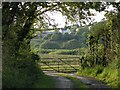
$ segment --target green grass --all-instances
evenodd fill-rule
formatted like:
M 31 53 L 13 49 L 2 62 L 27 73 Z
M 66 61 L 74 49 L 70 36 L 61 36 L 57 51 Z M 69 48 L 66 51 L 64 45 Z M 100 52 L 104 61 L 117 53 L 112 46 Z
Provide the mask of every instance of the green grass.
M 80 49 L 71 49 L 73 50 L 65 49 L 40 49 L 38 52 L 41 54 L 50 54 L 63 55 L 77 55 L 79 51 L 78 50 Z
M 120 86 L 117 84 L 120 83 L 119 78 L 118 71 L 120 63 L 120 62 L 119 62 L 116 60 L 114 60 L 109 66 L 105 67 L 102 73 L 97 76 L 97 78 L 99 78 L 101 80 L 105 81 L 108 85 L 113 87 L 114 88 L 118 88 L 119 87 L 120 89 Z
M 78 89 L 76 90 L 83 90 L 81 89 L 86 90 L 88 90 L 88 87 L 78 79 L 74 76 L 71 76 L 67 74 L 61 73 L 57 74 L 57 75 L 65 77 L 69 79 L 74 83 L 74 87 L 76 88 L 80 88 Z
M 44 75 L 43 73 L 42 77 L 41 75 L 37 82 L 36 81 L 33 87 L 34 88 L 55 88 L 54 85 L 55 87 L 55 83 L 52 77 L 53 76 Z
M 78 49 L 69 50 L 65 49 L 57 49 L 53 52 L 48 53 L 51 54 L 63 55 L 78 55 Z
M 81 57 L 78 55 L 58 55 L 54 54 L 56 55 L 52 54 L 53 55 L 49 54 L 40 54 L 40 57 L 43 58 L 62 58 L 60 57 L 64 58 L 75 57 Z
M 118 72 L 118 65 L 120 65 L 120 62 L 119 64 L 117 60 L 114 60 L 114 61 L 110 63 L 107 67 L 99 66 L 93 67 L 95 68 L 90 68 L 80 69 L 77 73 L 78 75 L 83 76 L 87 76 L 94 77 L 106 83 L 107 83 L 108 86 L 115 88 L 120 88 L 120 86 L 117 84 L 120 83 L 120 81 L 117 79 L 119 79 Z

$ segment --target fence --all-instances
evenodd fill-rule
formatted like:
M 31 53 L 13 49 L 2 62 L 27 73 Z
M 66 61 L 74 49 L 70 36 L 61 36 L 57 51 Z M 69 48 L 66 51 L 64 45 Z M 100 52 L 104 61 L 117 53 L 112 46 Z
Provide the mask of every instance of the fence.
M 81 61 L 80 57 L 66 57 L 68 58 L 64 57 L 62 57 L 56 58 L 58 57 L 53 58 L 55 57 L 51 57 L 49 58 L 41 58 L 40 63 L 39 63 L 41 67 L 42 70 L 45 71 L 49 71 L 64 72 L 64 73 L 67 72 L 65 73 L 72 72 L 76 72 L 79 68 L 81 64 L 82 61 Z

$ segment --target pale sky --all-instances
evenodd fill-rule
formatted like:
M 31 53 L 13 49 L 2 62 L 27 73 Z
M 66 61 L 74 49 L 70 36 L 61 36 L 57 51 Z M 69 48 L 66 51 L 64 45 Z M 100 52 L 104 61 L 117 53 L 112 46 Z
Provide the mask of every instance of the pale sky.
M 58 25 L 58 27 L 64 27 L 65 25 L 65 16 L 64 18 L 60 12 L 51 13 L 53 12 L 48 12 L 47 14 L 53 19 L 55 19 L 55 23 L 59 24 Z M 100 12 L 96 12 L 95 10 L 91 10 L 91 12 L 95 13 L 95 16 L 92 16 L 93 19 L 91 19 L 95 21 L 93 22 L 99 22 L 104 18 L 105 18 L 104 14 L 105 16 L 105 12 L 104 11 Z M 106 10 L 110 11 L 115 9 L 111 6 L 113 5 L 108 6 L 110 7 L 106 7 Z
M 97 12 L 96 16 L 94 16 L 94 18 L 96 22 L 100 22 L 103 18 L 105 18 L 104 14 L 106 13 L 104 12 L 100 12 L 102 13 Z
M 66 22 L 65 17 L 63 17 L 61 13 L 57 12 L 59 13 L 55 12 L 57 13 L 51 13 L 53 14 L 49 13 L 49 16 L 53 19 L 55 19 L 55 21 L 58 25 L 58 27 L 64 27 L 65 25 L 65 20 Z M 99 22 L 104 18 L 106 18 L 104 16 L 105 12 L 100 12 L 102 13 L 96 12 L 95 16 L 96 14 L 96 16 L 91 17 L 96 21 L 94 22 Z
M 51 12 L 49 11 L 45 13 L 52 19 L 54 19 L 55 23 L 59 25 L 56 27 L 61 28 L 65 27 L 66 18 L 65 20 L 66 17 L 61 14 L 63 13 L 59 12 L 55 11 L 57 12 L 55 12 Z M 95 16 L 90 16 L 92 17 L 91 21 L 94 22 L 99 22 L 106 17 L 104 16 L 105 14 L 105 12 L 104 11 L 100 12 L 96 12 L 95 10 L 91 9 L 90 8 L 90 12 L 94 13 Z M 111 11 L 115 10 L 114 9 L 111 5 L 108 7 L 106 7 L 106 10 Z M 67 22 L 68 24 L 67 23 L 68 26 L 72 25 L 71 22 Z M 54 22 L 52 21 L 51 22 L 54 26 Z M 51 25 L 49 28 L 53 28 Z M 88 24 L 87 22 L 86 24 Z M 35 27 L 37 27 L 36 25 Z M 39 24 L 38 23 L 38 25 L 39 25 Z
M 47 12 L 48 16 L 56 21 L 54 22 L 58 24 L 58 27 L 64 27 L 65 25 L 65 17 L 63 17 L 63 15 L 59 12 L 51 13 L 53 12 Z

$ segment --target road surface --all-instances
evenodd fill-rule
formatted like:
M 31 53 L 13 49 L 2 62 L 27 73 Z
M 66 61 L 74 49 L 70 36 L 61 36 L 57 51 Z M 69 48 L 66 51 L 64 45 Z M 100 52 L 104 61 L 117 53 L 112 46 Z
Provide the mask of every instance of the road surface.
M 72 73 L 71 75 L 70 73 L 67 75 L 74 76 L 75 77 L 88 86 L 89 90 L 104 90 L 108 89 L 109 90 L 114 90 L 112 88 L 108 86 L 104 83 L 101 81 L 94 78 L 89 77 L 77 76 L 77 75 Z M 59 89 L 63 88 L 61 89 L 63 90 L 67 88 L 69 88 L 69 90 L 74 90 L 75 89 L 74 84 L 73 82 L 72 84 L 72 81 L 64 77 L 60 76 L 57 75 L 60 73 L 52 72 L 43 72 L 46 74 L 50 76 L 53 76 L 54 79 L 56 83 L 55 82 L 56 86 L 55 87 Z

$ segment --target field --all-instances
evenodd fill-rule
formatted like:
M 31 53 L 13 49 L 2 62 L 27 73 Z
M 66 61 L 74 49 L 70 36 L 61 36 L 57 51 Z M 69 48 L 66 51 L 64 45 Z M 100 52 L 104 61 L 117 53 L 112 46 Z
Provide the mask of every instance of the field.
M 44 54 L 49 54 L 54 55 L 52 54 L 63 55 L 79 55 L 80 51 L 80 49 L 70 49 L 72 50 L 68 49 L 37 49 L 35 50 L 39 52 L 37 53 Z

